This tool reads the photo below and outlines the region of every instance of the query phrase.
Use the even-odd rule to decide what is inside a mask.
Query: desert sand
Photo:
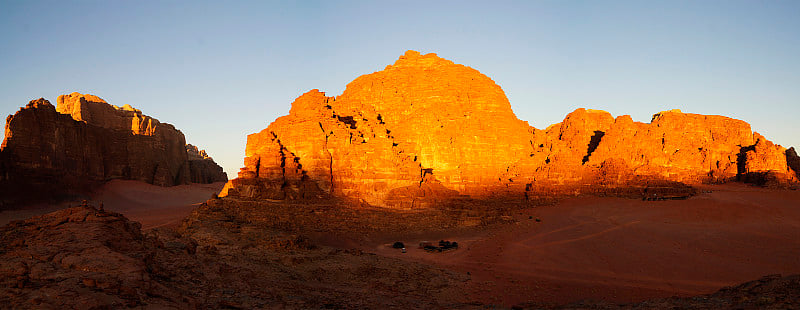
[[[488,304],[510,306],[528,302],[555,305],[584,300],[601,300],[611,302],[634,302],[655,298],[706,294],[769,274],[800,274],[800,191],[767,189],[739,184],[703,186],[700,194],[687,200],[647,201],[632,199],[586,196],[564,200],[557,204],[517,211],[513,216],[515,223],[485,228],[378,238],[331,242],[327,245],[345,248],[357,247],[366,252],[422,263],[468,275],[465,298]],[[222,183],[185,185],[166,188],[135,181],[114,180],[91,195],[93,205],[102,201],[107,210],[124,213],[128,218],[141,223],[143,229],[175,226],[195,208],[222,187]],[[40,205],[35,208],[0,213],[0,224],[78,204],[74,202],[60,205]],[[441,240],[459,241],[460,249],[442,253],[429,253],[417,248],[420,242]],[[408,251],[404,254],[390,246],[395,239],[405,242]]]
[[[296,261],[287,261],[285,268],[293,270],[311,270],[329,264],[327,258],[349,266],[361,256],[381,263],[375,270],[366,267],[357,275],[343,270],[341,276],[362,284],[385,278],[367,276],[379,271],[400,270],[392,281],[419,288],[418,294],[433,294],[444,288],[450,290],[444,304],[457,301],[465,305],[487,305],[547,307],[586,301],[577,305],[594,305],[593,301],[608,302],[612,305],[677,296],[685,297],[712,293],[720,289],[774,274],[800,274],[800,191],[767,189],[740,184],[703,186],[699,194],[686,200],[648,201],[620,198],[584,196],[564,200],[554,205],[516,210],[506,222],[468,228],[460,227],[432,232],[416,231],[339,234],[327,241],[312,236],[311,242],[323,246],[315,250],[302,249],[254,251],[240,263],[260,272],[282,266],[282,257],[295,257]],[[163,238],[171,245],[176,224],[188,216],[197,228],[183,231],[197,240],[198,253],[219,259],[214,243],[222,249],[230,244],[218,240],[242,240],[248,249],[262,249],[248,244],[258,239],[272,245],[270,238],[299,236],[269,229],[269,218],[254,221],[236,218],[238,206],[227,209],[223,200],[208,200],[205,207],[196,208],[224,185],[220,183],[205,185],[197,184],[165,188],[134,181],[112,181],[92,195],[92,205],[102,201],[107,210],[120,212]],[[428,253],[415,246],[422,241],[437,241],[441,239],[459,242],[460,249],[442,253]],[[3,223],[64,206],[45,206],[25,213],[6,211],[0,214]],[[445,275],[449,284],[427,285],[432,274]],[[274,208],[300,208],[299,213],[310,214],[302,205],[273,204]],[[408,251],[404,253],[391,247],[393,241],[404,241]],[[328,285],[347,291],[346,286],[334,278]],[[390,284],[386,297],[374,297],[389,302],[395,292]],[[260,290],[245,291],[242,296],[256,296]],[[314,228],[306,227],[296,233],[310,233]],[[306,294],[310,291],[301,290],[290,294]],[[264,256],[273,260],[265,261],[254,258]],[[301,260],[297,257],[301,252],[308,256]],[[400,259],[411,264],[401,264],[393,259]],[[219,237],[229,230],[229,237]],[[221,252],[240,253],[230,249]]]
[[[164,187],[148,184],[140,181],[124,180],[112,180],[91,194],[89,203],[96,206],[102,201],[106,210],[122,213],[131,220],[141,223],[143,229],[147,229],[177,224],[201,203],[207,200],[221,189],[224,183],[179,185],[171,187]],[[0,225],[4,225],[13,220],[20,220],[47,213],[72,206],[80,205],[80,201],[73,201],[56,204],[38,204],[0,212]]]
[[[533,301],[548,304],[560,304],[587,299],[614,302],[633,302],[653,298],[707,294],[722,288],[770,274],[800,274],[800,191],[773,190],[737,184],[702,187],[703,193],[687,200],[653,201],[598,197],[582,197],[565,200],[556,205],[521,211],[514,215],[518,224],[505,225],[480,233],[463,233],[447,236],[431,236],[427,241],[449,240],[459,242],[461,249],[443,253],[427,253],[416,246],[423,239],[405,240],[409,252],[403,254],[386,242],[365,248],[382,255],[427,263],[470,274],[471,278],[467,285],[472,297],[482,302],[507,306]]]

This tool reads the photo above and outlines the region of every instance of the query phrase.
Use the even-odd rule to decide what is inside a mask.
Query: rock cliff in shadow
[[[58,97],[58,108],[43,99],[34,100],[14,114],[7,118],[4,141],[0,150],[0,180],[2,201],[0,205],[30,200],[31,198],[54,199],[66,198],[73,195],[86,193],[95,186],[111,179],[122,179],[137,180],[161,186],[170,186],[195,182],[205,183],[226,180],[221,168],[209,160],[189,159],[184,135],[172,125],[160,122],[127,105],[120,107],[112,106],[96,96],[73,93]]]
[[[250,199],[297,199],[336,196],[380,206],[407,208],[427,205],[431,202],[468,197],[478,199],[508,198],[521,199],[582,193],[640,194],[648,189],[740,180],[781,187],[797,181],[796,175],[787,165],[785,149],[754,133],[746,122],[721,116],[690,114],[675,110],[656,113],[650,123],[634,122],[628,115],[615,117],[604,111],[577,109],[560,122],[541,131],[516,118],[502,89],[488,77],[473,69],[429,54],[408,51],[393,64],[381,71],[359,77],[348,85],[342,96],[332,97],[313,89],[295,100],[288,115],[279,118],[262,131],[248,136],[244,165],[237,178],[229,182],[221,194]]]
[[[793,147],[792,147],[785,151],[785,153],[787,162],[787,164],[790,168],[792,170],[796,173],[798,179],[799,177],[800,179],[800,158]]]
[[[186,149],[188,157],[190,180],[194,183],[207,183],[224,182],[228,180],[227,175],[220,166],[216,164],[212,158],[207,154],[205,150],[200,150],[195,146],[191,144],[187,144]]]

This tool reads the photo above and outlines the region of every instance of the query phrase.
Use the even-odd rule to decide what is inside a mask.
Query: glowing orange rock
[[[749,124],[742,121],[721,116],[690,114],[675,110],[657,113],[649,124],[634,122],[628,117],[618,117],[615,123],[604,135],[601,142],[589,158],[588,165],[598,165],[608,158],[622,158],[632,169],[635,174],[656,176],[666,179],[689,183],[722,182],[734,179],[738,173],[737,162],[741,147],[753,145],[753,136]]]
[[[502,184],[498,178],[506,172],[506,167],[530,154],[530,126],[515,117],[503,92],[492,80],[475,70],[440,58],[433,54],[421,55],[410,50],[394,64],[382,71],[361,77],[349,84],[346,91],[337,98],[328,97],[314,89],[294,101],[289,115],[278,119],[262,132],[249,136],[243,177],[253,176],[284,184],[280,189],[270,188],[268,196],[274,198],[297,192],[299,182],[311,179],[319,188],[321,193],[331,193],[364,200],[374,204],[383,204],[392,189],[419,185],[424,177],[445,187],[463,192],[482,192],[486,183]],[[247,192],[264,192],[248,187]]]
[[[788,158],[790,155],[785,148],[774,144],[758,133],[754,133],[755,143],[751,146],[742,149],[741,157],[739,157],[740,177],[743,181],[764,185],[779,186],[791,181],[797,181],[796,176],[796,172],[789,168]]]
[[[359,77],[349,84],[341,96],[329,97],[317,90],[309,91],[295,100],[288,115],[279,118],[262,131],[248,136],[245,164],[238,178],[229,182],[221,194],[257,199],[315,198],[331,195],[365,201],[374,205],[401,207],[443,199],[466,195],[475,198],[508,197],[527,198],[531,191],[547,192],[551,191],[570,192],[574,189],[599,184],[619,187],[643,180],[666,180],[691,184],[734,180],[743,173],[739,168],[741,152],[747,146],[758,145],[747,123],[725,117],[688,114],[675,110],[657,113],[650,124],[633,122],[629,116],[613,117],[605,111],[579,109],[569,114],[564,121],[539,131],[515,116],[502,89],[489,78],[474,69],[428,54],[408,51],[393,64],[381,71]],[[782,148],[767,146],[754,150],[758,157],[769,152],[761,164],[752,163],[753,169],[786,172],[786,160],[774,156]]]
[[[156,134],[156,128],[162,124],[159,121],[143,114],[140,110],[134,108],[127,104],[120,107],[109,104],[101,98],[93,95],[74,92],[68,95],[62,95],[57,98],[57,105],[56,109],[59,113],[71,115],[74,120],[83,122],[100,127],[119,130],[127,130],[136,135],[146,135],[151,136]],[[172,125],[166,124],[165,132],[176,131]]]

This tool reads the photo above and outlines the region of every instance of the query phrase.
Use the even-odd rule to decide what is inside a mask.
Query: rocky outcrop
[[[515,117],[500,87],[476,70],[440,58],[432,54],[425,55],[410,51],[385,70],[361,77],[349,84],[344,94],[336,99],[314,89],[294,101],[289,115],[278,119],[262,132],[248,136],[245,165],[239,179],[228,186],[223,194],[232,188],[237,195],[278,199],[282,198],[315,197],[325,194],[332,194],[366,201],[373,204],[392,199],[392,190],[430,183],[441,184],[426,191],[414,191],[420,194],[450,196],[450,191],[486,194],[485,183],[494,183],[509,164],[530,152],[529,126]],[[451,189],[440,193],[435,189],[443,187]]]
[[[143,233],[139,224],[118,213],[108,212],[89,206],[73,207],[0,227],[0,303],[15,309],[96,309],[137,308],[208,309],[231,308],[259,309],[294,308],[309,309],[332,308],[464,308],[470,305],[458,302],[464,295],[460,285],[467,280],[467,276],[421,264],[364,253],[359,250],[344,250],[314,246],[308,237],[273,230],[253,224],[246,215],[239,217],[223,212],[223,207],[203,205],[184,224],[181,232],[157,228]]]
[[[174,306],[182,300],[181,292],[170,286],[155,281],[157,270],[163,270],[163,258],[156,258],[170,253],[158,248],[158,240],[145,237],[141,232],[139,224],[128,220],[120,214],[104,212],[88,206],[66,209],[24,221],[14,222],[2,228],[2,277],[3,287],[0,291],[0,299],[6,304],[21,308],[87,308],[132,306],[155,303],[163,306]],[[187,252],[172,256],[175,262],[180,257],[191,257]],[[187,247],[187,251],[194,251],[192,247]]]
[[[619,117],[604,136],[598,148],[591,156],[587,164],[598,166],[607,160],[614,158],[621,159],[633,168],[636,175],[649,175],[692,184],[732,181],[740,172],[737,165],[739,154],[743,146],[753,145],[755,140],[749,125],[742,121],[720,116],[682,113],[679,109],[657,113],[649,124],[633,122],[628,116]],[[778,166],[765,165],[764,169],[778,169]]]
[[[205,150],[200,150],[195,146],[191,144],[187,144],[186,149],[188,157],[190,180],[194,183],[206,183],[204,184],[219,182],[225,182],[228,180],[227,175],[220,166],[216,164],[210,156],[208,156]]]
[[[740,171],[740,179],[746,182],[775,187],[781,187],[785,185],[787,180],[796,180],[796,173],[789,166],[787,155],[788,150],[778,145],[776,145],[759,134],[755,132],[754,137],[755,143],[749,147],[743,148],[740,154],[739,163]]]
[[[794,171],[797,176],[797,178],[800,178],[800,158],[793,147],[787,149],[785,153],[787,162],[787,164],[793,172]]]
[[[248,136],[245,163],[238,178],[229,182],[221,194],[254,199],[294,199],[323,197],[329,195],[357,200],[380,206],[405,207],[408,201],[438,201],[461,197],[530,199],[535,196],[617,191],[622,188],[642,190],[646,188],[740,180],[763,183],[752,175],[770,175],[770,184],[784,185],[797,180],[787,166],[783,149],[751,131],[749,123],[721,116],[690,114],[675,110],[656,113],[650,123],[635,122],[628,116],[615,117],[604,111],[579,109],[569,114],[561,123],[539,130],[516,118],[501,88],[489,78],[474,69],[428,54],[409,51],[384,70],[359,77],[349,84],[341,96],[329,97],[316,89],[304,94],[292,103],[289,115],[279,118],[262,131]]]
[[[4,141],[0,150],[0,181],[3,200],[0,204],[16,202],[14,197],[21,197],[28,201],[31,197],[58,199],[87,192],[96,185],[112,179],[124,179],[137,180],[161,186],[168,186],[208,180],[210,176],[219,176],[217,165],[204,164],[196,167],[198,179],[193,179],[183,134],[172,125],[160,122],[127,105],[122,107],[112,106],[96,96],[74,93],[58,97],[58,108],[43,99],[34,100],[15,114],[7,118]]]
[[[94,95],[86,94],[73,93],[68,95],[62,95],[57,98],[57,105],[56,109],[59,113],[71,115],[74,120],[103,128],[125,131],[129,131],[135,135],[142,135],[151,136],[160,134],[167,135],[174,135],[177,130],[172,126],[168,124],[162,124],[157,120],[145,115],[139,110],[134,108],[127,104],[120,107],[108,104],[106,101]],[[163,126],[168,128],[159,128]]]

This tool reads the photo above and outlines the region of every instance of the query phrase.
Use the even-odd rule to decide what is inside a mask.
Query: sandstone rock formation
[[[476,70],[429,54],[408,51],[393,64],[381,71],[359,77],[349,84],[341,96],[329,97],[316,89],[303,94],[292,105],[289,115],[279,118],[262,131],[248,136],[245,164],[238,178],[229,182],[221,194],[248,198],[289,199],[323,197],[329,195],[363,201],[374,205],[404,208],[457,197],[526,199],[543,195],[614,191],[623,188],[639,188],[744,180],[764,184],[784,185],[798,180],[786,163],[785,150],[753,132],[746,122],[721,116],[690,114],[675,110],[656,113],[650,123],[634,122],[628,115],[615,118],[605,111],[579,109],[569,114],[561,123],[539,130],[516,118],[502,89],[490,79]]]
[[[127,104],[121,107],[111,105],[102,99],[96,96],[88,94],[84,95],[76,92],[68,95],[62,95],[57,98],[57,105],[56,109],[59,113],[71,115],[74,120],[104,128],[126,131],[130,131],[133,135],[143,135],[152,136],[157,134],[157,130],[162,124],[157,120],[145,115],[139,110],[134,108]],[[164,130],[163,134],[174,134],[175,128],[168,124],[164,124],[169,130]]]
[[[7,118],[4,141],[0,150],[0,181],[3,200],[0,204],[12,202],[17,194],[43,198],[56,198],[87,192],[95,185],[111,179],[125,179],[138,180],[162,186],[169,186],[194,182],[220,181],[225,177],[220,175],[221,168],[209,160],[197,162],[193,170],[190,164],[183,134],[171,125],[160,122],[127,105],[123,107],[112,106],[96,96],[74,93],[58,97],[58,108],[43,99],[34,100],[15,114]]]
[[[205,183],[205,184],[217,182],[225,182],[228,180],[227,175],[220,166],[217,165],[210,156],[208,156],[205,150],[200,150],[195,146],[191,144],[186,144],[186,150],[188,157],[190,180],[194,183]]]
[[[787,164],[790,168],[792,170],[796,173],[798,179],[799,178],[800,180],[800,158],[794,148],[795,147],[790,147],[792,148],[787,149],[785,153],[786,154]]]

